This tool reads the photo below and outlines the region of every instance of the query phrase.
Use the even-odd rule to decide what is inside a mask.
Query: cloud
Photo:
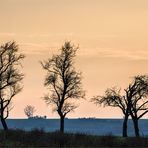
[[[123,49],[107,48],[92,48],[94,49],[88,48],[84,48],[84,51],[83,49],[79,51],[79,55],[84,56],[91,57],[95,57],[93,56],[100,58],[122,58],[132,60],[148,60],[148,50],[144,49],[140,50],[141,49],[136,49],[134,50],[133,48],[133,50],[125,48]]]
[[[17,34],[14,33],[0,33],[0,37],[13,37]]]
[[[69,33],[61,32],[57,33],[53,32],[55,33],[49,33],[35,34],[31,34],[25,35],[31,38],[44,38],[57,37],[71,36],[74,36],[78,34],[76,34],[71,32]]]
[[[103,49],[103,50],[98,52],[99,55],[100,53],[100,56],[105,57],[120,58],[125,58],[133,60],[144,60],[148,59],[148,50],[143,50],[145,49],[141,50],[135,49],[136,50],[124,49]]]
[[[148,58],[148,48],[147,50],[145,46],[141,49],[139,48],[143,45],[138,45],[138,48],[134,45],[128,47],[124,47],[124,44],[115,44],[114,46],[114,43],[118,37],[117,35],[113,34],[96,34],[95,36],[92,34],[89,35],[84,33],[85,34],[80,34],[71,32],[67,33],[62,32],[58,33],[45,33],[37,34],[39,33],[33,34],[23,34],[9,33],[5,32],[7,33],[0,33],[0,38],[4,39],[7,38],[12,38],[18,41],[20,48],[25,54],[29,54],[34,55],[32,54],[44,55],[48,53],[52,54],[56,53],[61,46],[64,42],[65,37],[72,39],[72,44],[74,40],[74,44],[76,45],[80,44],[80,49],[77,54],[79,55],[93,57],[93,56],[97,56],[99,58],[124,58],[132,60],[147,60]],[[109,42],[114,41],[113,44]],[[19,40],[23,40],[20,43]]]
[[[99,58],[123,58],[133,60],[147,60],[148,58],[148,50],[144,49],[142,50],[138,49],[132,50],[124,48],[124,49],[105,48],[97,48],[97,47],[92,49],[88,47],[82,48],[84,47],[80,47],[80,49],[77,54],[84,57],[84,56],[89,57],[97,56]],[[51,43],[39,43],[41,44],[35,43],[24,43],[20,44],[20,46],[22,50],[25,54],[29,54],[34,55],[32,54],[44,55],[49,53],[49,51],[51,55],[52,54],[57,53],[58,49],[60,48],[59,43],[55,42]]]
[[[52,47],[48,45],[50,44],[46,43],[39,43],[41,44],[35,43],[21,43],[20,46],[20,48],[24,54],[35,55],[45,55],[50,52],[50,53],[54,53],[54,52],[56,48],[54,46]]]

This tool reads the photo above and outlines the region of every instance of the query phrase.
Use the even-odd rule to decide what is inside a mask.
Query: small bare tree
[[[1,46],[0,47],[0,116],[3,127],[6,131],[8,128],[5,119],[9,116],[9,112],[11,109],[11,105],[13,97],[17,94],[22,90],[21,83],[22,80],[24,75],[18,69],[21,65],[20,61],[24,58],[24,55],[18,53],[18,44],[17,46],[15,42],[9,42]]]
[[[103,104],[105,106],[117,107],[121,109],[121,110],[124,115],[123,128],[122,133],[123,137],[127,137],[127,123],[129,115],[129,104],[124,95],[123,97],[120,92],[121,92],[121,89],[118,89],[114,87],[112,88],[109,89],[109,88],[105,91],[105,95],[103,96],[96,96],[91,99],[91,101],[95,103],[95,104],[99,104],[99,105]]]
[[[65,43],[60,50],[62,52],[58,55],[55,55],[47,61],[41,62],[43,69],[47,71],[47,75],[45,81],[45,86],[48,86],[50,90],[51,94],[49,98],[48,94],[45,98],[45,100],[47,104],[51,104],[55,107],[52,109],[58,113],[60,117],[60,131],[63,132],[64,132],[64,119],[67,114],[77,108],[77,105],[74,104],[73,99],[77,99],[85,97],[84,96],[84,91],[82,91],[81,84],[81,73],[76,72],[76,71],[73,65],[74,64],[73,62],[74,58],[76,55],[76,51],[78,48],[73,45],[72,46],[70,42],[65,42]]]
[[[34,106],[28,105],[24,108],[24,111],[25,115],[29,118],[33,117],[34,112],[36,111]]]

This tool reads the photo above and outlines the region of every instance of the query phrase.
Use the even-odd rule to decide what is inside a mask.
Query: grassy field
[[[63,134],[58,132],[47,133],[42,130],[35,130],[28,132],[27,132],[20,130],[10,130],[6,132],[5,132],[1,130],[0,133],[0,147],[148,147],[148,138],[143,138],[145,137],[140,138],[136,138],[132,137],[126,138],[110,136],[95,136],[80,134],[73,134],[67,133]]]

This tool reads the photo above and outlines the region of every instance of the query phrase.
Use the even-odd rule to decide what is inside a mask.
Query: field
[[[110,135],[118,136],[122,136],[122,124],[123,120],[121,119],[65,119],[65,131],[69,133],[78,133],[83,134],[103,136]],[[7,122],[9,128],[12,129],[18,129],[26,131],[30,131],[34,129],[42,129],[47,132],[53,132],[59,130],[59,119],[8,119]],[[143,136],[147,136],[148,134],[148,121],[147,119],[143,119],[139,121],[140,133]],[[132,120],[129,120],[128,127],[128,135],[130,136],[134,136],[134,132]],[[0,128],[2,128],[1,124],[0,123]]]
[[[129,120],[128,135],[131,137],[125,138],[122,137],[122,125],[123,119],[65,119],[65,134],[58,132],[59,128],[59,119],[7,119],[7,123],[10,130],[6,132],[1,129],[0,132],[0,147],[148,147],[148,119],[142,119],[139,124],[140,130],[141,138],[136,138],[132,136],[134,136],[134,132],[132,124],[132,120]],[[1,124],[0,128],[2,128]]]

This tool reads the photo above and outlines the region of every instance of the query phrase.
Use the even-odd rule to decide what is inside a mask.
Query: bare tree
[[[131,115],[133,121],[135,132],[135,134],[138,138],[139,134],[138,120],[142,117],[147,113],[148,113],[148,76],[144,75],[139,75],[141,76],[135,76],[132,83],[130,83],[128,87],[123,91],[125,91],[125,95],[120,95],[120,89],[114,89],[116,88],[108,89],[106,90],[104,96],[97,96],[92,98],[92,101],[96,103],[97,104],[103,104],[106,106],[119,107],[124,115],[123,130],[123,136],[126,137],[127,135],[127,123],[129,115]]]
[[[15,42],[9,42],[5,44],[4,45],[0,46],[0,116],[3,127],[6,131],[8,128],[5,120],[9,115],[9,113],[11,109],[11,105],[13,97],[17,94],[22,90],[21,83],[22,80],[24,75],[19,71],[18,67],[21,66],[20,60],[21,61],[24,57],[24,55],[18,53],[18,44],[17,46]]]
[[[45,86],[49,87],[51,95],[49,96],[45,96],[45,100],[47,104],[51,104],[54,106],[53,111],[57,111],[60,117],[60,131],[63,132],[64,132],[64,119],[67,114],[77,108],[77,104],[76,106],[73,101],[75,99],[83,98],[84,96],[84,91],[82,91],[81,84],[81,73],[77,72],[76,71],[73,65],[74,64],[73,62],[74,58],[76,55],[76,51],[78,48],[73,45],[72,46],[70,42],[65,42],[65,43],[60,50],[62,52],[58,55],[53,55],[52,58],[48,59],[47,61],[41,62],[43,69],[47,71],[47,75],[45,79]]]
[[[127,137],[127,123],[129,115],[129,106],[128,102],[125,97],[126,96],[122,96],[121,93],[120,95],[121,89],[118,89],[114,87],[112,88],[109,89],[109,88],[105,91],[105,95],[103,96],[96,96],[91,99],[91,101],[95,103],[95,104],[99,104],[99,105],[103,104],[104,106],[108,106],[117,107],[121,109],[121,110],[124,115],[123,128],[122,133],[123,137]]]
[[[135,76],[133,81],[128,87],[125,91],[126,93],[126,97],[128,98],[130,107],[130,114],[132,118],[134,126],[135,131],[135,135],[138,137],[140,136],[139,132],[139,128],[138,123],[139,119],[143,117],[147,112],[148,114],[148,76],[146,75],[141,75],[139,76]]]
[[[33,117],[34,112],[36,111],[34,106],[28,105],[24,108],[24,111],[25,115],[29,118]]]

